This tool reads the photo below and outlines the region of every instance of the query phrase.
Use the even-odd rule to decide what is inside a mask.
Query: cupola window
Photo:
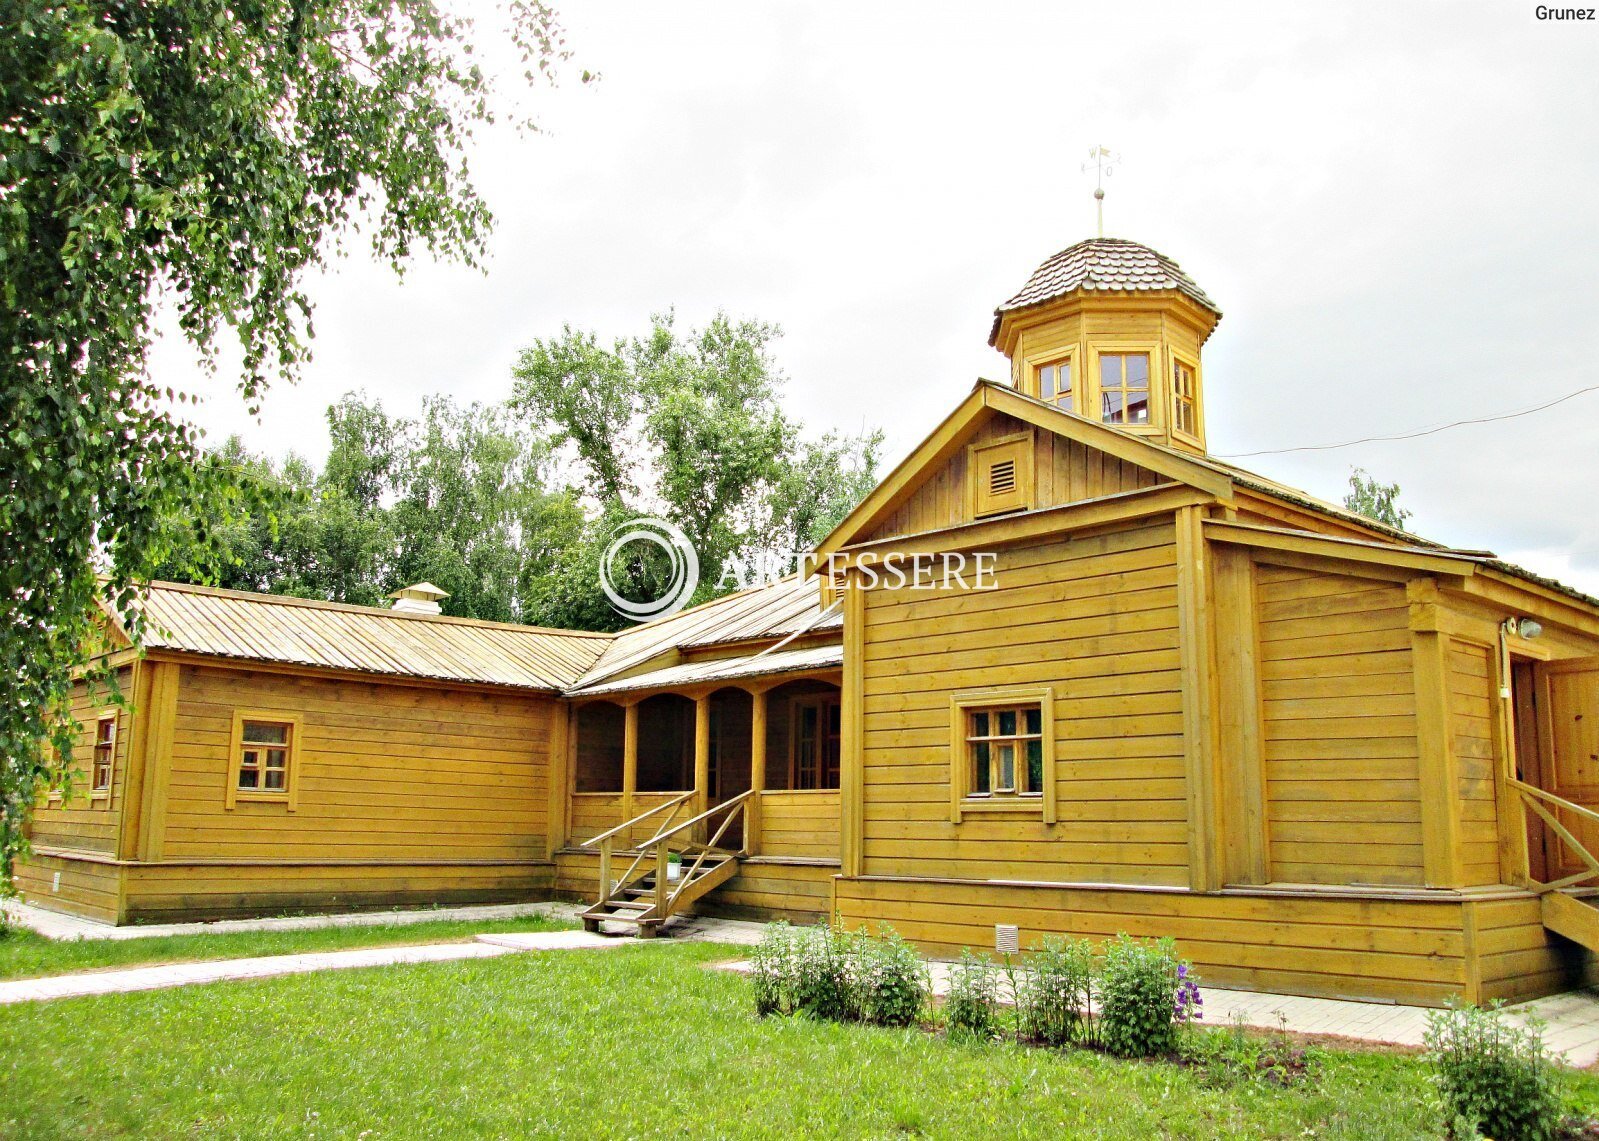
[[[1197,402],[1197,388],[1194,368],[1181,360],[1175,360],[1173,366],[1173,426],[1175,430],[1191,437],[1198,437]]]
[[[1074,411],[1072,362],[1069,357],[1040,367],[1038,371],[1038,390],[1041,399],[1066,411]]]
[[[1104,353],[1099,356],[1102,420],[1106,423],[1122,425],[1144,425],[1150,422],[1149,353]]]

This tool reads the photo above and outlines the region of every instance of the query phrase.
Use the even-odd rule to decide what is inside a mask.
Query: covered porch
[[[575,706],[572,716],[572,766],[566,846],[578,846],[609,830],[628,823],[624,838],[637,844],[664,826],[669,804],[687,797],[677,817],[699,816],[746,793],[743,812],[721,842],[751,856],[837,860],[839,851],[840,680],[824,674],[794,678],[773,678],[683,692],[641,692],[591,698]]]
[[[832,878],[840,865],[841,670],[838,646],[830,645],[758,657],[725,658],[675,666],[611,683],[601,692],[572,694],[564,817],[551,825],[558,830],[558,883],[565,894],[588,900],[627,893],[658,893],[663,908],[667,893],[648,872],[671,851],[685,878],[710,868],[695,862],[702,856],[727,864],[692,906],[702,913],[740,917],[813,919],[828,913]]]

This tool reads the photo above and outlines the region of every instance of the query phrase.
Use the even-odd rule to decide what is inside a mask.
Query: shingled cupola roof
[[[1145,245],[1124,239],[1095,238],[1079,242],[1050,257],[1035,270],[1021,290],[997,308],[988,344],[996,345],[1002,319],[1008,313],[1041,305],[1079,290],[1118,292],[1178,291],[1221,318],[1221,310],[1174,260]]]

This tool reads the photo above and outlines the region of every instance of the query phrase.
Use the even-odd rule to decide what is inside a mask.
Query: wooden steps
[[[1599,908],[1594,897],[1554,889],[1542,895],[1542,922],[1546,928],[1593,951],[1599,952]]]
[[[740,858],[739,853],[711,848],[690,848],[680,853],[682,876],[675,881],[669,877],[664,885],[658,885],[655,864],[639,877],[614,889],[608,898],[603,898],[587,909],[581,917],[586,931],[602,932],[601,923],[631,925],[639,938],[650,938],[671,918],[737,874]]]
[[[748,790],[681,823],[674,823],[676,817],[698,794],[687,792],[585,842],[584,848],[597,848],[600,855],[599,899],[581,916],[586,930],[599,934],[605,922],[632,926],[640,938],[652,938],[664,923],[737,874],[740,858],[746,853],[718,846],[742,817],[753,792]],[[650,820],[655,833],[637,846],[623,847],[624,839],[636,836]],[[632,859],[618,877],[611,870],[621,859]],[[669,876],[674,856],[681,871],[677,879]]]

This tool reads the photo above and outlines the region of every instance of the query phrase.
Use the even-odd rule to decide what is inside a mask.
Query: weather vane
[[[1102,181],[1113,173],[1115,165],[1119,163],[1120,158],[1103,145],[1096,145],[1089,150],[1089,160],[1081,165],[1084,173],[1092,169],[1096,175],[1096,186],[1094,192],[1096,203],[1098,237],[1103,238],[1104,234],[1103,219],[1103,203],[1105,195]]]

